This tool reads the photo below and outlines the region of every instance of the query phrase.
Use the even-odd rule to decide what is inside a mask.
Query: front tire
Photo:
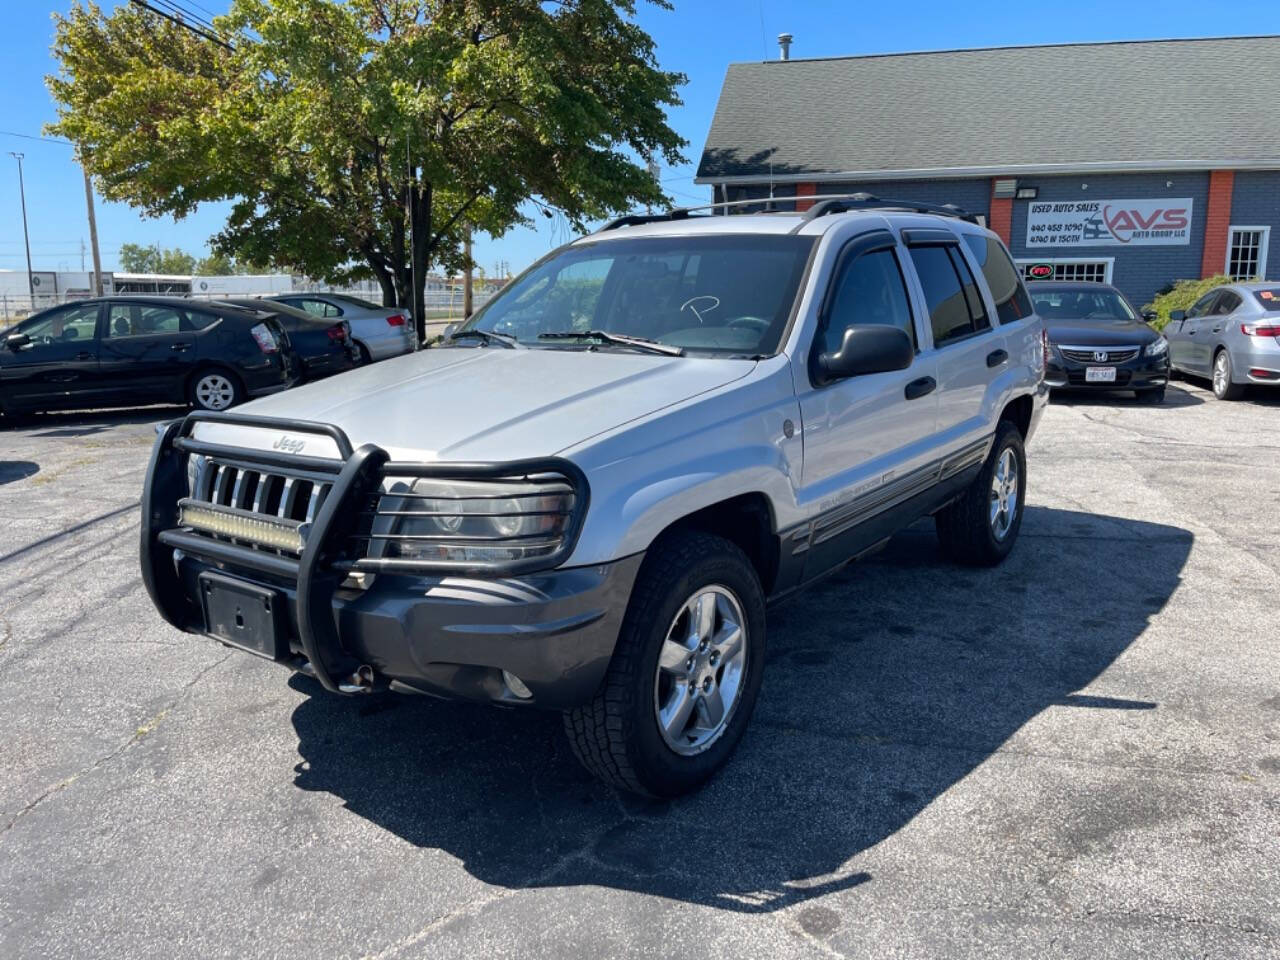
[[[991,451],[975,479],[960,498],[935,515],[936,530],[944,554],[953,561],[971,566],[993,566],[1001,562],[1012,549],[1020,529],[1025,499],[1026,481],[1026,462],[1022,435],[1013,423],[1002,420],[999,424]]]
[[[1158,388],[1136,391],[1136,397],[1139,402],[1151,405],[1158,405],[1164,402],[1166,391],[1166,387],[1158,387]]]
[[[1241,398],[1244,393],[1244,385],[1237,384],[1232,381],[1232,367],[1229,353],[1226,349],[1222,349],[1215,355],[1212,371],[1212,389],[1215,397],[1221,400],[1233,401]]]
[[[608,672],[592,701],[565,714],[565,730],[576,756],[591,773],[609,784],[650,797],[673,797],[698,788],[728,761],[749,722],[762,680],[765,654],[764,592],[752,564],[740,548],[724,538],[696,531],[677,531],[660,538],[650,550],[637,579]]]
[[[192,407],[197,410],[212,411],[226,410],[242,402],[245,398],[245,390],[238,377],[229,371],[219,368],[202,370],[191,379],[188,392],[188,399]]]

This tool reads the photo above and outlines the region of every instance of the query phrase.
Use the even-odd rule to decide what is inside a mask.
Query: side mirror
[[[819,354],[815,362],[814,379],[819,385],[854,376],[908,369],[915,358],[915,348],[907,333],[896,327],[874,324],[855,324],[846,328],[839,351]]]
[[[31,344],[31,340],[30,336],[24,333],[13,333],[7,337],[5,343],[8,348],[15,352],[22,348]]]
[[[455,323],[450,323],[445,326],[442,335],[444,340],[448,340],[459,327],[459,323],[453,322]]]
[[[1142,312],[1141,317],[1144,322],[1151,323],[1158,320],[1158,312],[1149,310]]]
[[[1171,322],[1181,322],[1186,316],[1186,311],[1179,309],[1177,310],[1172,310],[1170,313]]]

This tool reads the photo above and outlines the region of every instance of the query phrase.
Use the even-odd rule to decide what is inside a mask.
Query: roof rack
[[[624,227],[687,219],[695,212],[720,210],[748,206],[765,206],[764,213],[796,215],[796,211],[771,209],[775,204],[809,201],[814,204],[801,214],[805,222],[825,215],[856,210],[891,209],[953,217],[977,224],[977,217],[954,204],[930,204],[876,197],[864,191],[850,194],[831,194],[808,196],[769,197],[722,202],[686,207],[678,207],[662,213],[625,215],[607,223],[595,232],[600,233]]]
[[[897,209],[913,212],[953,217],[975,224],[979,223],[977,217],[954,204],[935,204],[880,198],[865,192],[861,192],[848,195],[805,199],[814,199],[818,201],[804,213],[805,222],[828,214],[869,209]]]

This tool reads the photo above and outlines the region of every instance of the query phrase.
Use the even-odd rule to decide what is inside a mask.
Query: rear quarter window
[[[1016,268],[1002,244],[994,238],[973,234],[964,234],[964,241],[980,267],[995,304],[998,318],[1001,324],[1011,323],[1031,315],[1033,311],[1031,301]]]

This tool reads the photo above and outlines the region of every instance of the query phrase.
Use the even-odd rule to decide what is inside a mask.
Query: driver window
[[[85,342],[94,340],[99,306],[93,304],[55,310],[20,324],[15,331],[30,336],[32,343],[23,349],[36,349],[44,345],[66,342]]]
[[[1186,318],[1193,318],[1202,316],[1207,314],[1214,301],[1218,297],[1219,292],[1215,290],[1205,295],[1196,302],[1186,313]]]
[[[916,343],[915,331],[903,278],[895,253],[889,248],[866,253],[845,264],[835,286],[824,329],[819,335],[819,349],[824,352],[835,352],[840,349],[846,327],[855,324],[880,324],[900,327]]]

